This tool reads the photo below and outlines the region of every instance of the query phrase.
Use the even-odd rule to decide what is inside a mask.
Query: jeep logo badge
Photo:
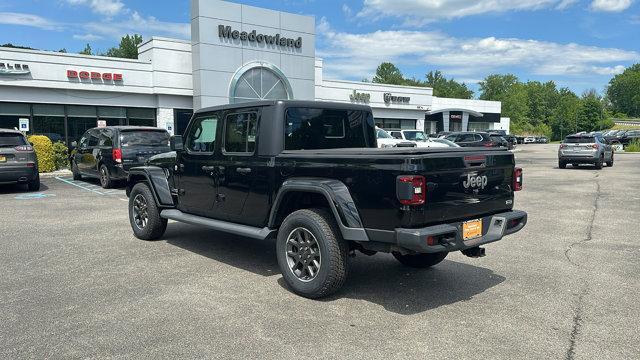
[[[463,180],[463,185],[465,189],[474,188],[484,189],[487,185],[488,183],[488,179],[486,175],[480,176],[472,176],[472,174],[467,174],[467,178],[464,182]]]

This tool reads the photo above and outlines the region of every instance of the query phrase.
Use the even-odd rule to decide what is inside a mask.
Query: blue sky
[[[640,62],[640,0],[323,0],[273,0],[269,1],[247,0],[244,4],[315,16],[317,29],[316,55],[325,59],[325,78],[359,80],[371,77],[380,61],[396,62],[406,76],[421,78],[430,70],[441,70],[448,76],[466,82],[476,89],[478,81],[493,73],[514,73],[524,80],[554,80],[560,86],[566,86],[578,93],[591,88],[602,91],[611,77],[633,63]],[[87,42],[95,49],[102,51],[117,44],[119,37],[127,33],[140,33],[146,37],[154,35],[189,39],[190,1],[94,0],[3,0],[0,4],[0,43],[10,43],[50,50],[65,48],[71,52],[80,51]]]

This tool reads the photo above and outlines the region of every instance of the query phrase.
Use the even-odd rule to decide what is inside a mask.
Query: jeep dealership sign
[[[221,39],[238,39],[241,41],[247,41],[257,43],[262,43],[270,45],[276,45],[284,47],[298,48],[302,48],[302,37],[298,37],[297,39],[282,37],[279,33],[274,35],[267,35],[259,33],[255,30],[250,32],[234,30],[230,27],[232,26],[218,25],[218,34]]]
[[[387,104],[396,103],[405,104],[409,104],[410,102],[410,97],[396,96],[392,95],[392,93],[384,93],[384,102]]]

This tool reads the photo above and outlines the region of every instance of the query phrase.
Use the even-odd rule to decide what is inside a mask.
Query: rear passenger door
[[[459,134],[456,143],[462,147],[467,147],[476,146],[477,144],[478,139],[476,138],[476,134]]]
[[[270,168],[268,166],[269,157],[263,158],[259,156],[257,148],[259,120],[261,115],[261,108],[251,108],[226,113],[224,123],[224,137],[221,160],[218,164],[220,169],[219,188],[220,212],[227,220],[253,226],[261,226],[264,221],[268,206]]]

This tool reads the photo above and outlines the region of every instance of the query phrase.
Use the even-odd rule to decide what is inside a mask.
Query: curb
[[[71,171],[66,169],[62,169],[64,170],[53,171],[55,172],[44,173],[40,173],[40,177],[42,180],[42,178],[46,179],[53,178],[60,176],[68,176],[72,175]]]

